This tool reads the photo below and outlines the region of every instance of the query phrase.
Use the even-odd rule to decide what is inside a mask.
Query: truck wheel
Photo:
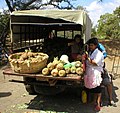
[[[55,95],[60,93],[64,91],[65,89],[65,87],[60,87],[50,86],[46,86],[34,85],[35,92],[36,92],[43,95]]]
[[[23,77],[23,80],[26,82],[24,83],[26,91],[31,95],[36,95],[37,94],[34,89],[34,85],[31,85],[27,83],[32,82],[35,80],[33,78],[27,77]]]
[[[38,93],[35,92],[34,87],[35,86],[26,84],[25,87],[27,92],[31,95],[36,95]]]

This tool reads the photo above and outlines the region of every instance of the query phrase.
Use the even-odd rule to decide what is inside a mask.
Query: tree
[[[4,10],[1,14],[0,12],[0,40],[2,43],[4,47],[5,45],[6,38],[9,32],[9,12]]]
[[[91,31],[91,37],[96,37],[97,35],[97,26],[94,26]]]
[[[61,9],[74,9],[72,8],[76,9],[72,4],[71,2],[74,0],[46,0],[45,4],[44,2],[43,4],[43,0],[5,0],[7,4],[10,11],[11,12],[15,11],[13,10],[18,10],[33,9],[38,9],[45,5],[53,5],[53,6],[58,8]],[[62,2],[66,2],[68,5],[64,7],[62,6],[60,6],[61,1]],[[101,1],[103,0],[98,0]]]
[[[76,9],[77,10],[83,10],[87,12],[88,12],[85,7],[81,6],[77,6]]]
[[[101,15],[99,20],[98,21],[98,28],[97,33],[99,36],[103,36],[109,38],[107,37],[112,38],[119,38],[120,36],[120,31],[119,33],[120,29],[120,7],[116,8],[116,10],[111,14],[107,13],[103,15]]]
[[[30,9],[37,7],[38,4],[41,4],[42,0],[5,0],[10,11],[11,12],[13,12],[15,10],[20,10],[29,9],[32,8]]]
[[[9,23],[9,15],[8,11],[5,11],[4,9],[3,13],[0,13],[0,34],[2,34],[2,31],[3,33],[5,26],[6,28],[8,21]]]
[[[56,7],[60,9],[69,8],[74,8],[74,7],[71,3],[70,1],[72,0],[47,0],[49,1],[46,0],[46,2],[44,4],[42,0],[5,0],[7,4],[10,11],[13,12],[14,10],[18,10],[33,9],[38,9],[44,5],[54,5],[52,6]],[[68,4],[68,6],[67,7],[63,7],[61,6],[60,8],[59,3],[61,3],[62,2],[67,2]],[[56,4],[57,2],[57,6]]]

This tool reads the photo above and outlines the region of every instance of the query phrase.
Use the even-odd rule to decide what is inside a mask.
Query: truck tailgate
[[[82,77],[77,75],[78,74],[67,74],[66,77],[54,77],[50,75],[46,76],[42,74],[28,74],[16,73],[9,67],[5,69],[4,68],[3,73],[4,75],[17,76],[29,77],[34,78],[45,80],[43,79],[47,80],[45,79],[49,80],[50,78],[52,81],[52,79],[56,80],[60,80],[71,81],[81,81],[82,79]]]

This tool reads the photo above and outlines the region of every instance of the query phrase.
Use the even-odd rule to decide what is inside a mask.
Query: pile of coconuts
[[[55,57],[53,61],[53,62],[48,63],[47,65],[48,66],[42,69],[42,74],[46,76],[52,75],[54,77],[64,77],[68,75],[66,74],[75,74],[79,75],[83,74],[83,72],[82,63],[79,61],[77,61],[69,63],[65,63],[60,60],[58,60],[58,57]]]
[[[26,63],[28,67],[30,67],[30,63],[35,62],[36,62],[36,63],[41,61],[45,59],[44,58],[46,54],[42,53],[35,53],[33,52],[29,49],[28,51],[26,48],[25,52],[21,52],[14,54],[13,55],[9,57],[9,61],[13,63]]]

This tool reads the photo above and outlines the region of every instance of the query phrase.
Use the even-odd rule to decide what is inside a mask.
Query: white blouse
[[[88,89],[94,88],[100,85],[102,81],[101,72],[103,72],[104,58],[104,57],[101,51],[96,48],[91,55],[89,52],[89,57],[92,58],[90,59],[95,61],[97,65],[90,64],[90,63],[87,59],[86,64],[86,72],[84,78],[85,87],[90,88]]]

